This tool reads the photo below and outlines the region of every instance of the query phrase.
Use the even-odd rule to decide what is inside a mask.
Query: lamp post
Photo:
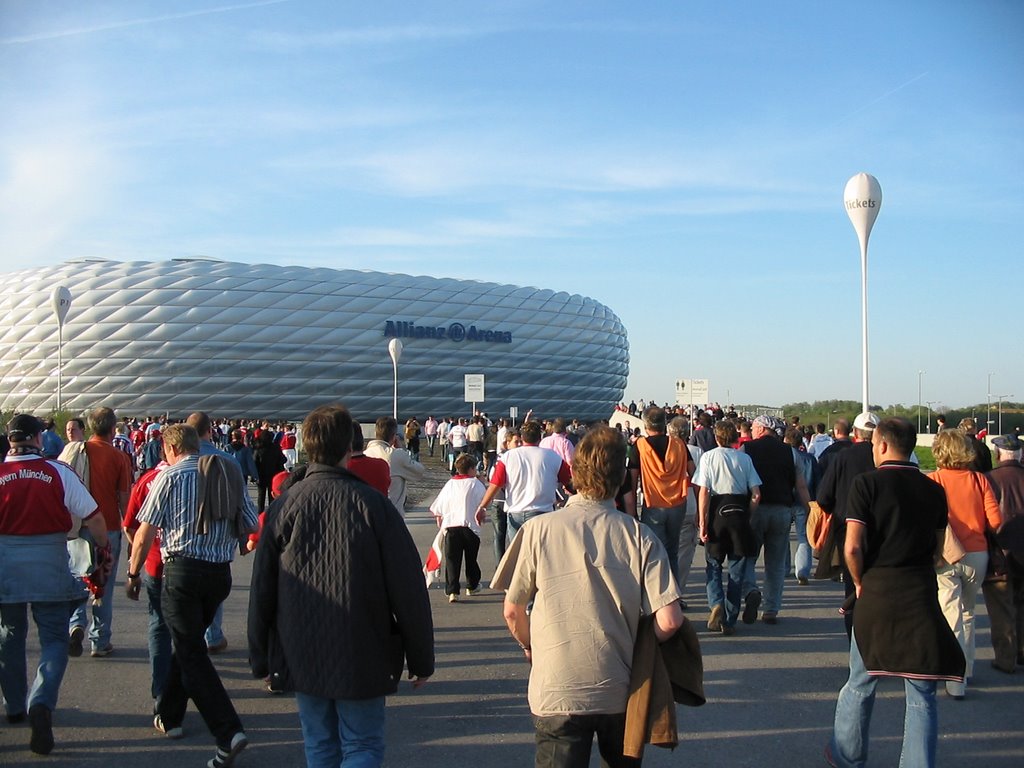
[[[1002,414],[1001,405],[1003,400],[1015,396],[1011,394],[1004,394],[1002,395],[998,395],[998,434],[1001,435],[1003,434],[1002,429]]]
[[[393,403],[393,416],[397,423],[398,407],[398,363],[403,350],[403,344],[399,339],[394,338],[389,341],[388,350],[393,364],[394,378]]]
[[[70,307],[72,296],[69,290],[63,286],[56,286],[51,293],[51,305],[57,320],[58,328],[58,353],[56,410],[60,411],[62,407],[62,376],[63,362],[62,358],[63,336],[63,325]]]
[[[922,400],[922,388],[923,376],[926,372],[922,370],[918,370],[919,382],[919,396],[917,413],[918,417],[918,422],[917,431],[919,435],[921,432],[921,422]]]
[[[925,401],[928,408],[928,415],[927,428],[929,435],[931,431],[930,426],[932,409],[932,405],[939,401]]]
[[[988,372],[987,393],[987,413],[985,429],[991,431],[992,420],[991,419],[991,404],[992,394],[991,379],[995,372]]]
[[[844,190],[844,204],[848,215],[857,234],[861,253],[862,281],[862,380],[863,412],[869,411],[868,372],[867,275],[867,251],[869,236],[881,206],[882,194],[880,186],[876,178],[866,173],[859,173],[849,179]]]

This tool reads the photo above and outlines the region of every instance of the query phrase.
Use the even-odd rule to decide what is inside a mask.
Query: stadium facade
[[[399,417],[467,414],[471,406],[464,401],[464,375],[484,374],[485,400],[478,407],[497,417],[513,406],[540,414],[605,419],[622,397],[628,376],[629,352],[626,330],[612,310],[587,297],[537,288],[376,272],[242,264],[204,259],[183,259],[160,262],[78,261],[6,274],[0,309],[0,408],[42,414],[56,408],[58,329],[50,298],[55,286],[65,285],[74,296],[63,330],[63,407],[75,413],[106,403],[125,415],[167,413],[177,417],[198,409],[215,415],[298,419],[320,404],[341,401],[363,422],[392,412],[393,370],[387,348],[390,338],[399,338],[405,346],[399,364]]]

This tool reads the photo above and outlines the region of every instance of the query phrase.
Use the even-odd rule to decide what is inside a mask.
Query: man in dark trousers
[[[169,466],[158,475],[137,517],[140,522],[132,550],[126,584],[129,599],[138,600],[140,589],[140,573],[156,533],[160,529],[164,571],[161,601],[164,619],[172,635],[173,651],[167,684],[157,702],[154,728],[165,734],[179,733],[189,699],[193,701],[217,743],[217,750],[208,768],[228,768],[248,742],[236,711],[210,658],[204,634],[216,611],[231,590],[231,563],[242,542],[257,528],[257,512],[248,495],[238,463],[226,456],[209,455],[200,457],[200,439],[194,427],[176,423],[163,430],[164,451]]]
[[[883,421],[874,429],[871,443],[876,470],[858,476],[852,485],[846,508],[847,526],[844,553],[857,598],[848,679],[837,700],[833,735],[824,752],[827,763],[838,768],[864,766],[868,757],[868,735],[877,682],[880,675],[905,678],[906,712],[900,765],[935,766],[938,728],[935,696],[937,680],[962,680],[965,668],[964,655],[939,606],[934,559],[942,550],[948,514],[944,490],[926,477],[909,460],[916,443],[916,429],[906,419],[892,418]]]
[[[836,572],[833,563],[838,562],[838,570],[842,573],[846,599],[854,593],[853,585],[846,570],[843,554],[845,531],[845,509],[850,489],[856,477],[874,469],[871,438],[879,419],[874,413],[863,412],[857,416],[854,425],[854,441],[849,448],[836,455],[818,488],[816,500],[824,513],[831,516],[829,533],[821,552],[816,574],[816,578],[831,578]],[[845,612],[844,616],[848,638],[852,632],[852,613]]]
[[[997,533],[997,539],[1002,562],[990,561],[989,570],[994,578],[986,579],[982,586],[991,625],[992,642],[995,655],[992,665],[996,670],[1009,674],[1014,674],[1016,665],[1024,665],[1024,466],[1021,462],[1024,443],[1013,434],[994,438],[993,442],[997,456],[997,465],[987,476],[1000,507],[1002,523]]]
[[[764,608],[761,621],[774,626],[778,620],[789,553],[789,534],[799,504],[807,511],[809,504],[809,495],[803,471],[797,471],[795,450],[781,440],[774,429],[781,424],[774,417],[762,415],[755,418],[752,427],[752,439],[741,447],[750,457],[761,480],[761,502],[755,514],[751,518],[751,524],[764,550]],[[758,555],[756,551],[748,560],[744,580],[745,604],[742,620],[746,623],[753,623],[762,596],[756,588],[754,565]]]

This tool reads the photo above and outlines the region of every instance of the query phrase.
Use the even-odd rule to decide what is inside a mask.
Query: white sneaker
[[[448,602],[450,603],[454,603],[458,601],[458,595],[453,593],[448,595]]]

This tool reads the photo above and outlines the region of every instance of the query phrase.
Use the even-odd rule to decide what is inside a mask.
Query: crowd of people
[[[433,627],[424,570],[445,570],[444,591],[451,604],[485,587],[479,561],[483,524],[490,520],[497,571],[489,587],[505,590],[504,620],[531,665],[529,702],[536,730],[538,766],[586,765],[595,736],[605,765],[640,765],[639,749],[652,732],[627,716],[627,699],[657,653],[677,684],[702,700],[700,686],[687,677],[695,644],[684,593],[700,547],[709,631],[729,636],[758,620],[771,627],[783,620],[788,576],[800,587],[819,577],[843,582],[851,674],[837,701],[835,728],[824,757],[833,766],[863,765],[875,686],[880,675],[905,679],[908,710],[903,751],[921,765],[935,764],[937,681],[956,700],[964,700],[975,659],[974,615],[980,594],[989,606],[996,670],[1012,674],[1024,661],[1024,468],[1016,436],[995,438],[995,460],[968,420],[935,436],[936,472],[926,476],[914,465],[915,432],[906,421],[863,412],[854,421],[808,427],[763,413],[746,419],[731,408],[661,407],[640,402],[618,410],[643,422],[584,423],[568,419],[442,418],[376,419],[370,440],[343,406],[318,407],[301,424],[215,419],[199,411],[177,424],[165,417],[120,420],[105,406],[68,422],[63,441],[52,422],[21,414],[8,424],[9,449],[0,479],[0,679],[9,723],[29,720],[31,751],[47,755],[53,748],[52,717],[68,657],[114,654],[112,583],[124,548],[127,597],[147,600],[153,727],[170,738],[181,738],[187,701],[193,700],[216,744],[210,768],[230,766],[249,739],[209,656],[228,647],[221,625],[234,556],[255,551],[247,637],[253,671],[271,692],[295,691],[308,765],[379,765],[384,755],[384,703],[406,668],[417,688],[434,673]],[[427,506],[439,526],[433,562],[424,567],[404,520],[411,484],[428,477],[423,455],[440,458],[451,477]],[[43,650],[35,682],[29,689],[24,652],[30,604]],[[674,713],[675,705],[651,699],[642,708]]]

